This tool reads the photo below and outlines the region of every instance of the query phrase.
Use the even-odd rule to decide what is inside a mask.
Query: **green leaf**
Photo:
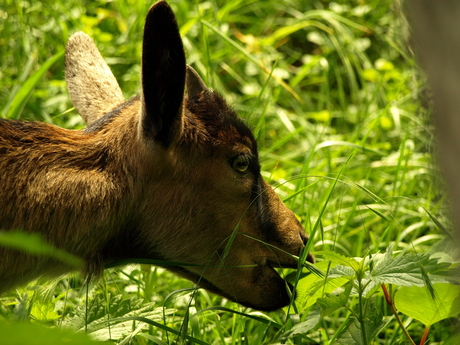
[[[386,283],[404,286],[413,286],[411,285],[423,286],[424,282],[420,270],[419,257],[412,254],[399,255],[393,259],[391,252],[387,251],[381,261],[374,260],[375,265],[370,275],[371,279],[375,281],[377,284]]]
[[[456,316],[460,310],[460,286],[451,284],[433,284],[434,294],[434,299],[425,287],[419,287],[415,286],[409,287],[403,287],[396,292],[395,296],[395,307],[401,312],[413,318],[418,320],[427,326],[430,326],[435,323],[446,318]]]
[[[19,250],[35,255],[47,256],[56,259],[77,269],[82,267],[84,263],[83,260],[63,250],[56,248],[44,241],[40,235],[35,233],[28,233],[20,231],[16,231],[10,232],[0,231],[0,246],[10,247]]]
[[[166,326],[162,321],[161,323],[151,319],[145,317],[135,316],[128,317],[121,317],[110,320],[104,321],[100,325],[108,325],[109,323],[122,324],[119,326],[126,328],[126,322],[136,322],[145,323],[146,328],[149,325],[162,329],[168,332],[179,336],[181,333],[173,328]],[[196,343],[202,345],[207,345],[209,344],[199,339],[187,335],[186,340],[192,343]],[[107,330],[110,335],[110,330],[114,330],[111,328]]]
[[[310,274],[304,278],[299,281],[297,285],[297,300],[304,310],[305,309],[315,304],[318,298],[322,298],[326,293],[330,293],[336,290],[348,282],[349,282],[349,278],[339,277],[341,278],[331,278],[327,277],[327,279],[313,274]],[[326,261],[322,261],[315,264],[317,268],[325,272],[326,272],[331,263]]]
[[[319,322],[321,318],[321,314],[319,310],[319,309],[316,308],[310,312],[307,317],[305,321],[299,323],[294,325],[291,329],[288,330],[284,333],[283,338],[286,339],[296,335],[305,334],[307,333],[316,326]]]
[[[348,284],[343,292],[337,295],[328,294],[326,297],[317,299],[317,303],[321,309],[321,313],[322,317],[326,316],[332,313],[338,309],[346,305],[348,301],[353,285],[351,284],[352,283]]]
[[[34,303],[33,305],[30,313],[34,320],[45,321],[55,320],[60,318],[61,316],[55,310],[55,305],[52,303]]]
[[[374,255],[372,259],[374,267],[370,274],[369,278],[377,284],[387,283],[402,286],[417,286],[422,287],[426,285],[427,279],[431,282],[447,282],[448,278],[443,276],[433,275],[433,273],[442,273],[442,270],[445,269],[445,265],[439,265],[437,260],[432,259],[426,254],[422,254],[406,253],[393,257],[392,250],[390,246],[384,255]]]
[[[319,144],[315,147],[315,151],[318,151],[326,147],[337,146],[342,146],[351,147],[356,149],[360,151],[372,153],[381,156],[385,156],[385,153],[381,152],[380,151],[371,149],[368,147],[356,144],[351,142],[334,140],[328,140],[330,141],[326,141]]]
[[[90,339],[87,335],[80,333],[75,333],[69,330],[52,329],[41,326],[37,324],[23,323],[4,323],[0,323],[1,345],[22,345],[26,344],[31,345],[46,345],[55,344],[78,345],[94,345],[98,343]]]
[[[68,318],[63,322],[63,326],[71,328],[75,331],[86,332],[92,335],[95,339],[103,341],[114,340],[118,341],[132,333],[135,319],[131,319],[132,322],[127,322],[127,318],[134,318],[139,317],[151,320],[162,321],[164,316],[174,313],[175,309],[166,309],[158,306],[154,303],[145,303],[143,299],[131,298],[127,299],[121,295],[110,297],[109,301],[104,300],[102,296],[98,296],[89,302],[89,305],[81,305],[75,312],[74,316]],[[145,327],[149,326],[145,323]]]
[[[356,276],[356,272],[350,267],[341,265],[337,265],[337,266],[331,269],[329,273],[329,276],[332,278],[341,277],[345,277],[350,279],[355,277]]]

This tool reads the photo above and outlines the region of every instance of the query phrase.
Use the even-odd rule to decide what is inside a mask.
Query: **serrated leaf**
[[[410,258],[402,258],[385,267],[381,267],[381,269],[372,271],[371,277],[377,285],[378,284],[387,283],[402,286],[424,286],[424,281],[420,272],[419,267],[412,262],[410,262]]]
[[[329,273],[329,277],[334,278],[342,277],[350,279],[355,277],[356,276],[356,272],[350,267],[341,265],[337,265],[337,266],[331,269]]]
[[[362,266],[361,263],[354,258],[347,257],[334,252],[318,251],[320,252],[315,252],[315,254],[323,257],[324,259],[329,260],[333,263],[340,265],[351,267],[354,271],[360,271]]]
[[[109,298],[109,301],[104,300],[102,296],[97,296],[91,300],[89,306],[83,305],[77,309],[74,316],[69,318],[63,322],[63,326],[71,328],[76,331],[84,331],[92,335],[95,339],[103,341],[112,340],[119,340],[132,332],[133,328],[133,321],[125,321],[129,317],[140,317],[151,320],[162,321],[164,316],[174,313],[175,309],[165,309],[162,307],[157,307],[155,303],[146,303],[141,299],[131,298],[127,299],[120,295]],[[114,320],[109,327],[108,321]],[[125,318],[123,321],[115,319]],[[147,323],[144,327],[148,327]]]
[[[128,322],[138,322],[143,323],[147,326],[152,326],[166,331],[172,334],[179,336],[182,334],[175,329],[168,326],[163,323],[163,320],[160,322],[150,319],[144,317],[136,316],[132,316],[130,317],[122,317],[113,319],[113,320],[102,322],[104,324],[115,323],[113,324]],[[186,336],[186,340],[190,342],[190,343],[194,343],[202,345],[209,345],[209,344],[197,338],[187,335]]]
[[[44,321],[49,321],[58,319],[62,316],[56,312],[54,308],[56,306],[52,303],[44,303],[46,304],[38,303],[34,303],[31,309],[30,315],[35,319],[33,320]]]
[[[419,254],[407,253],[395,257],[387,256],[381,261],[375,264],[374,268],[369,276],[376,284],[392,284],[402,286],[425,286],[427,278],[433,283],[437,282],[441,283],[449,281],[447,276],[433,275],[433,273],[442,273],[435,271],[439,270],[433,265],[436,260],[430,260],[428,256],[424,254]]]
[[[321,319],[321,314],[319,309],[315,307],[308,315],[305,321],[299,323],[294,325],[291,329],[288,330],[284,333],[283,338],[286,339],[296,335],[305,334],[307,333],[317,325]]]
[[[427,326],[431,325],[446,318],[456,316],[460,310],[460,286],[451,284],[433,284],[434,298],[432,297],[430,292],[424,287],[419,287],[415,286],[409,287],[403,287],[396,292],[395,296],[395,305],[398,310],[403,313],[418,320]]]
[[[383,256],[375,256],[371,259],[375,266],[370,273],[369,278],[373,280],[376,284],[380,284],[384,283],[402,286],[413,286],[413,285],[421,287],[426,285],[426,280],[428,279],[432,282],[445,282],[449,280],[445,277],[432,275],[428,276],[429,273],[434,273],[440,269],[436,267],[437,261],[431,259],[425,254],[406,253],[393,257],[392,252],[392,248],[391,246]]]

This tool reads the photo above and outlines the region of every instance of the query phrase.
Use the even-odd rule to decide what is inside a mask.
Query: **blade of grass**
[[[266,67],[258,60],[253,57],[249,52],[225,34],[220,30],[205,20],[201,20],[202,23],[213,31],[229,43],[235,48],[248,58],[251,62],[255,63],[259,68],[269,75],[271,74],[271,70]],[[290,86],[281,79],[275,75],[272,75],[273,79],[275,80],[284,88],[296,98],[299,102],[303,103],[302,99]]]
[[[20,114],[26,103],[29,97],[32,93],[37,84],[42,77],[49,69],[53,64],[64,56],[64,51],[60,51],[50,58],[35,72],[26,80],[7,107],[2,110],[2,113],[5,118],[12,118],[16,119],[19,118]]]
[[[16,249],[33,255],[50,257],[62,262],[75,268],[75,269],[79,269],[83,267],[84,261],[78,257],[58,248],[54,247],[43,240],[42,237],[34,233],[27,233],[19,231],[11,232],[0,231],[0,246]]]

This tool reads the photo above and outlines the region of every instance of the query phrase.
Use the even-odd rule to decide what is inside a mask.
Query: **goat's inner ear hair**
[[[150,9],[145,22],[142,58],[142,80],[143,106],[142,128],[145,135],[167,147],[180,135],[182,123],[182,106],[184,95],[186,72],[186,65],[185,54],[177,23],[174,14],[169,6],[165,3],[158,3]]]

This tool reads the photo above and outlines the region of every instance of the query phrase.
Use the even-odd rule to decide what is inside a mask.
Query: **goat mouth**
[[[210,279],[204,272],[195,272],[188,267],[180,266],[166,267],[187,279],[192,281],[200,287],[235,302],[247,307],[262,311],[275,311],[288,305],[296,298],[296,292],[294,286],[285,279],[282,272],[276,270],[280,268],[293,269],[300,269],[298,261],[292,258],[279,258],[282,260],[261,260],[252,267],[252,272],[250,281],[246,281],[244,289],[241,284],[239,288],[234,289],[231,285],[241,283],[242,276],[238,272],[226,276],[227,284],[222,285],[222,281]],[[311,263],[315,262],[313,255],[309,252],[305,260]],[[259,291],[258,295],[253,292]]]
[[[297,263],[283,263],[272,261],[268,261],[264,264],[274,269],[276,268],[283,269],[297,269],[298,267]]]
[[[275,268],[281,267],[284,268],[297,269],[297,264],[291,263],[285,263],[264,261],[266,262],[254,266],[253,282],[255,290],[263,285],[262,294],[268,291],[269,299],[253,303],[251,300],[246,298],[245,294],[235,295],[231,293],[232,289],[228,291],[218,286],[202,274],[195,273],[184,267],[174,267],[173,271],[182,276],[194,282],[200,287],[238,303],[244,306],[263,311],[273,311],[285,307],[291,302],[295,295],[295,290],[292,284],[286,281],[282,276]]]
[[[299,269],[299,261],[294,259],[287,262],[288,261],[283,261],[267,260],[264,264],[269,265],[272,267],[278,268],[295,269]],[[314,256],[310,253],[308,253],[306,259],[307,262],[314,264],[315,260]]]

